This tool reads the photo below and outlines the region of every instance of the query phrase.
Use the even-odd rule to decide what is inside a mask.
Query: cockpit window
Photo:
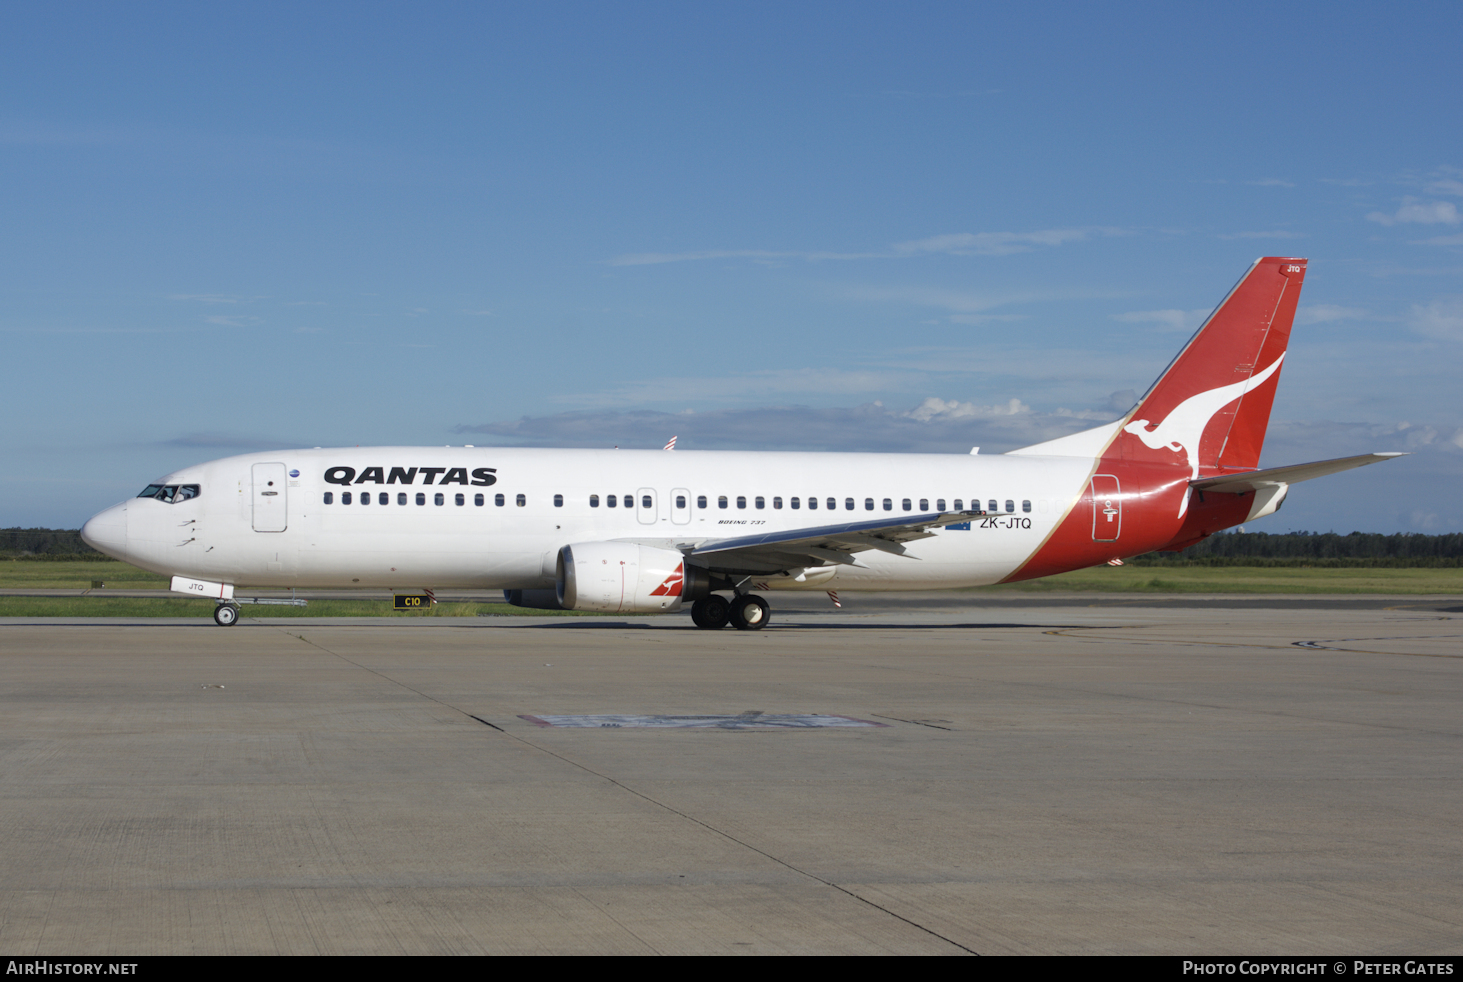
[[[150,485],[137,497],[144,498],[153,498],[168,503],[176,503],[192,499],[199,496],[201,489],[199,485]]]

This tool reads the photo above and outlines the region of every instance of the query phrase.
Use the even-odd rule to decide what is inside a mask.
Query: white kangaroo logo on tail
[[[1212,419],[1221,409],[1260,385],[1278,370],[1284,357],[1283,352],[1269,367],[1245,380],[1198,393],[1186,399],[1173,408],[1162,422],[1148,430],[1150,423],[1145,419],[1134,420],[1122,429],[1136,436],[1151,449],[1165,448],[1176,453],[1183,452],[1191,468],[1193,480],[1198,478],[1200,465],[1198,451],[1203,434]],[[1177,515],[1181,518],[1186,512],[1190,492],[1187,488]]]

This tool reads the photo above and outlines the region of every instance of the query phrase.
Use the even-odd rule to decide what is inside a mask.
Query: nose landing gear
[[[230,627],[237,623],[239,616],[239,608],[233,604],[221,603],[215,606],[214,619],[219,626]]]

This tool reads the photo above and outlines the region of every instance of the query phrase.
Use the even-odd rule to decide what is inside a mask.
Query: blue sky
[[[1457,531],[1463,524],[1463,408],[1463,142],[1459,4],[996,5],[840,4],[245,4],[12,4],[0,11],[0,338],[5,343],[0,525],[71,527],[170,469],[233,453],[292,446],[414,443],[657,447],[677,433],[680,447],[998,452],[1117,417],[1257,255],[1303,255],[1312,261],[1262,463],[1276,465],[1377,450],[1412,450],[1414,457],[1300,486],[1264,530]]]

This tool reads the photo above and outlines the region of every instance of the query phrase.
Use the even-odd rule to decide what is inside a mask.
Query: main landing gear
[[[692,606],[692,618],[697,627],[710,630],[720,629],[730,623],[738,630],[759,630],[766,626],[770,617],[769,604],[761,597],[749,594],[740,595],[729,601],[718,594],[711,594],[694,602]]]
[[[216,606],[213,617],[216,623],[220,626],[229,627],[237,624],[239,616],[239,608],[235,604],[221,603]]]

